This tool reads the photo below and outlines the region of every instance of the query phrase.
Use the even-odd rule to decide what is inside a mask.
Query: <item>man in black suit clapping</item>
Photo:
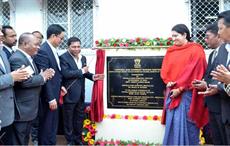
[[[14,89],[15,93],[16,100],[16,107],[15,120],[13,124],[15,133],[16,135],[15,139],[13,140],[13,144],[18,145],[28,145],[29,141],[29,136],[31,129],[32,119],[33,121],[36,117],[38,113],[39,100],[41,87],[47,80],[53,77],[54,73],[55,73],[53,69],[46,69],[43,73],[43,71],[39,72],[36,66],[33,61],[32,56],[34,56],[37,52],[40,46],[39,41],[32,33],[23,33],[19,38],[19,46],[18,44],[19,49],[13,54],[12,55],[9,60],[11,66],[11,70],[16,70],[20,68],[21,66],[25,66],[25,70],[29,73],[30,77],[27,80],[20,82],[15,83]]]

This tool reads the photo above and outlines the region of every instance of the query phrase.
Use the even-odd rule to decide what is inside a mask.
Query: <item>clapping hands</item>
[[[228,69],[223,65],[218,65],[216,68],[216,70],[211,72],[211,76],[212,75],[214,80],[217,80],[223,83],[228,84],[230,83],[230,73]]]
[[[14,81],[22,81],[28,79],[30,77],[29,73],[25,70],[25,66],[23,65],[22,67],[16,70],[11,72],[11,75]]]
[[[44,70],[46,71],[41,70],[40,75],[42,75],[45,81],[46,81],[52,78],[55,74],[55,73],[54,69],[50,68],[48,69]]]

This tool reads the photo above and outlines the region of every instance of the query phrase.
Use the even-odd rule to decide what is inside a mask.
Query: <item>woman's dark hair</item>
[[[191,41],[190,32],[186,25],[184,24],[179,24],[175,25],[172,29],[172,31],[177,31],[175,32],[179,33],[183,35],[186,34],[186,38],[190,43]]]

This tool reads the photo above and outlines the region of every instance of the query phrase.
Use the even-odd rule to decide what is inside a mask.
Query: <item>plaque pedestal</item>
[[[109,140],[117,140],[132,141],[136,140],[147,143],[157,143],[161,144],[163,139],[164,127],[160,122],[163,103],[163,90],[164,86],[160,77],[160,71],[162,59],[166,52],[166,49],[140,49],[136,48],[135,50],[123,49],[110,49],[106,50],[105,78],[104,83],[104,119],[101,123],[97,123],[96,142],[98,139]]]

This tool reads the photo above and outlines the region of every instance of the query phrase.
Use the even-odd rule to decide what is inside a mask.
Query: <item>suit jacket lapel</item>
[[[17,52],[21,54],[26,61],[27,64],[25,65],[30,65],[33,70],[34,70],[34,74],[38,74],[38,71],[35,64],[33,63],[32,65],[31,63],[27,57],[24,55],[26,54],[24,54],[20,51],[17,50],[15,53]]]
[[[67,51],[67,57],[69,58],[70,64],[74,67],[72,68],[76,68],[79,69],[73,57],[74,56],[70,56],[72,55]]]
[[[4,53],[1,49],[0,54],[2,59],[5,67],[6,73],[9,73],[11,71],[10,67],[6,54],[4,54]],[[4,69],[1,67],[3,66],[0,67],[1,71],[5,73]]]
[[[219,48],[219,52],[216,59],[216,63],[219,64],[224,64],[222,65],[226,66],[228,55],[228,53],[225,47],[225,44],[223,45]]]
[[[52,50],[51,49],[48,43],[46,42],[47,47],[44,48],[47,50],[47,51],[52,63],[54,64],[54,67],[55,65],[58,70],[59,70],[59,69],[56,58],[55,57]]]
[[[212,51],[209,57],[208,62],[208,66],[206,67],[208,67],[206,71],[205,75],[209,75],[211,70],[212,70],[214,62],[213,63],[211,62],[213,55],[213,51]]]

